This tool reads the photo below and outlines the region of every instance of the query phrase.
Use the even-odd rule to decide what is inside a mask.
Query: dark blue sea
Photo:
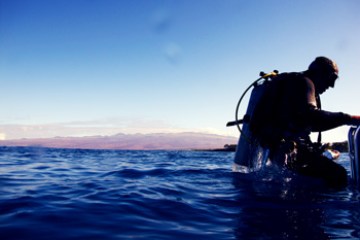
[[[359,191],[351,184],[347,188],[339,190],[328,188],[318,181],[271,169],[249,174],[231,172],[231,168],[234,152],[184,151],[122,151],[0,147],[0,239],[188,239],[350,239],[360,239],[360,216]],[[339,162],[349,170],[348,156],[342,153]]]

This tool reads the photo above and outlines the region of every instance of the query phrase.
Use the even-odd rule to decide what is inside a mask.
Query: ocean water
[[[359,191],[351,184],[346,188],[341,190],[329,189],[320,182],[274,169],[248,174],[231,172],[231,168],[234,152],[182,151],[119,151],[0,147],[0,239],[199,239],[360,239],[360,216]],[[339,161],[349,170],[348,155],[342,154]]]

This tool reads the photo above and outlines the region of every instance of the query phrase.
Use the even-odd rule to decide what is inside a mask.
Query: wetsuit
[[[309,136],[311,132],[324,131],[338,127],[349,123],[351,119],[350,115],[340,112],[333,112],[325,111],[320,109],[320,99],[315,89],[314,83],[302,73],[283,73],[274,79],[260,100],[254,111],[250,124],[250,128],[263,146],[269,148],[273,159],[282,160],[288,168],[305,175],[322,178],[332,185],[345,185],[347,181],[347,175],[345,169],[327,158],[322,156],[316,145],[312,143]]]

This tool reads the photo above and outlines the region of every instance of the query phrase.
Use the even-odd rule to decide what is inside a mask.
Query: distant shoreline
[[[64,137],[46,138],[30,139],[8,140],[4,140],[0,141],[0,146],[26,146],[58,148],[75,149],[100,149],[123,150],[181,150],[204,149],[214,149],[221,148],[229,143],[235,143],[238,138],[213,134],[186,132],[182,133],[164,133],[142,134],[118,134],[110,136],[99,136],[77,137]]]
[[[192,149],[195,151],[203,151],[220,152],[235,152],[236,150],[237,145],[235,144],[227,144],[222,148],[206,149]]]
[[[72,149],[85,150],[106,151],[106,150],[113,151],[194,151],[221,152],[235,152],[236,150],[236,145],[232,145],[232,147],[216,148],[191,149],[187,148],[181,149],[182,148],[174,149],[159,148],[157,149],[130,149],[108,148],[97,148],[67,147],[46,146],[36,145],[0,145],[0,148],[37,148],[58,149],[67,149],[71,150]],[[337,150],[340,152],[348,152],[348,143],[346,142],[340,142],[338,143],[333,143],[330,148],[330,149]]]

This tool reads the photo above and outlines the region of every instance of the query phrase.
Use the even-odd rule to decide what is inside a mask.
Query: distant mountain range
[[[135,150],[173,150],[192,149],[196,150],[201,149],[215,149],[222,148],[226,145],[231,145],[237,143],[237,138],[233,137],[211,134],[184,132],[186,133],[165,133],[143,134],[119,134],[111,136],[100,136],[78,137],[62,137],[48,138],[30,139],[8,140],[0,141],[0,146],[33,146],[59,148],[69,148],[92,149],[112,149]]]

